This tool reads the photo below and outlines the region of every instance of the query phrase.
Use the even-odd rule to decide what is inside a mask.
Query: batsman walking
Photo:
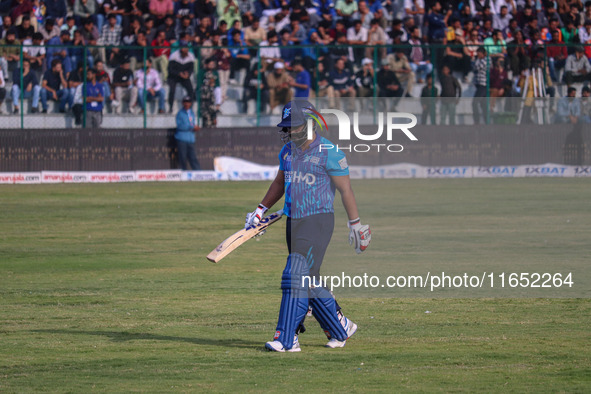
[[[272,341],[267,342],[265,346],[269,351],[286,352],[300,351],[298,333],[309,308],[329,339],[327,347],[336,348],[345,346],[346,340],[356,332],[357,325],[341,314],[340,308],[329,291],[303,278],[315,278],[319,284],[319,271],[334,228],[334,207],[335,189],[339,190],[343,204],[348,216],[349,242],[359,254],[368,247],[371,237],[369,226],[361,224],[354,194],[351,186],[347,161],[343,152],[338,150],[330,141],[319,135],[318,113],[310,102],[302,100],[288,102],[283,108],[281,121],[278,125],[280,137],[285,144],[279,155],[279,172],[258,207],[246,216],[246,227],[257,224],[268,210],[285,194],[284,213],[287,217],[286,238],[289,253],[281,281],[282,297],[276,331]],[[312,127],[312,134],[308,136],[309,120]]]

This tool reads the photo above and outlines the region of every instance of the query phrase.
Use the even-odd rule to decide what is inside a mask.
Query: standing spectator
[[[32,99],[31,113],[36,113],[40,110],[38,108],[41,88],[40,86],[37,77],[34,72],[31,71],[30,63],[28,59],[23,59],[22,75],[23,99]],[[19,107],[21,91],[20,85],[21,77],[21,69],[14,69],[12,90],[11,92],[13,103],[13,114],[19,114]]]
[[[55,25],[55,21],[51,18],[47,18],[44,25],[40,27],[39,27],[38,31],[42,34],[45,42],[47,42],[51,39],[60,35],[60,31],[59,27]]]
[[[181,84],[185,89],[189,97],[194,97],[194,92],[190,77],[194,69],[195,56],[189,51],[187,42],[180,41],[181,48],[170,56],[169,63],[168,81],[170,90],[168,99],[169,103],[169,112],[172,113],[175,93],[177,84]]]
[[[338,59],[335,65],[335,69],[330,74],[330,83],[334,90],[337,108],[344,109],[341,103],[341,97],[348,97],[354,99],[356,96],[356,92],[354,86],[354,82],[349,71],[345,69],[345,63],[343,59]],[[353,100],[348,100],[346,106],[350,108],[350,104],[353,104]]]
[[[102,114],[104,98],[104,94],[103,85],[96,80],[96,72],[93,68],[89,68],[87,72],[86,95],[86,117],[87,121],[86,126],[92,128],[99,128],[102,123]]]
[[[426,83],[421,92],[421,97],[420,99],[422,108],[421,123],[422,124],[426,125],[430,117],[431,120],[431,124],[434,125],[436,124],[436,120],[435,99],[438,95],[438,91],[436,87],[433,86],[433,80],[431,75],[428,75],[426,81]]]
[[[156,39],[150,44],[153,48],[154,62],[154,66],[156,70],[161,72],[163,81],[168,79],[168,67],[170,52],[170,43],[166,39],[166,33],[162,30],[157,32]]]
[[[40,91],[42,107],[43,107],[43,113],[47,113],[48,109],[47,100],[50,99],[59,102],[59,113],[65,113],[69,95],[69,92],[67,88],[67,83],[62,66],[62,62],[57,58],[52,60],[51,65],[51,69],[48,69],[44,74],[41,86],[41,91]]]
[[[581,104],[578,98],[576,98],[576,88],[572,87],[569,87],[567,93],[567,97],[562,97],[558,102],[557,108],[557,112],[555,118],[555,123],[569,123],[574,124],[578,123],[579,119],[581,115]]]
[[[570,86],[575,82],[580,82],[591,81],[591,65],[588,60],[584,55],[584,48],[581,46],[577,46],[575,49],[575,53],[568,56],[566,61],[564,79],[565,83]]]
[[[203,127],[215,127],[217,124],[217,114],[221,101],[221,94],[219,84],[219,76],[216,69],[216,62],[214,58],[210,58],[205,61],[205,68],[200,73],[198,80],[200,84],[200,111],[202,119],[202,123]]]
[[[146,110],[146,102],[158,98],[158,114],[165,114],[165,92],[163,88],[162,82],[158,73],[154,68],[153,70],[151,61],[148,57],[146,61],[146,67],[145,74],[143,68],[141,68],[135,72],[135,79],[138,90],[138,94],[140,106],[145,113]],[[144,94],[146,94],[146,101],[144,101]]]
[[[16,39],[16,32],[12,29],[7,32],[6,37],[0,41],[0,68],[3,72],[4,75],[8,75],[8,73],[14,70],[17,66],[20,60],[20,41]]]
[[[292,79],[290,82],[291,87],[295,88],[295,98],[308,98],[310,93],[311,81],[311,77],[308,71],[304,69],[302,62],[297,59],[292,65],[293,69],[296,74],[295,80]]]
[[[124,58],[121,65],[114,71],[112,86],[114,87],[115,95],[115,101],[112,103],[115,108],[115,113],[121,114],[123,101],[124,100],[128,101],[128,111],[131,113],[136,113],[135,107],[137,102],[138,90],[134,83],[134,76],[132,71],[130,68],[130,58]]]
[[[104,96],[103,104],[103,108],[105,108],[106,100],[107,96],[111,101],[114,100],[114,94],[111,88],[111,82],[109,74],[105,70],[103,61],[98,60],[95,65],[96,76],[96,80],[103,85]]]
[[[58,59],[62,65],[66,78],[73,68],[68,52],[70,48],[70,35],[67,30],[63,30],[58,37],[54,37],[47,42],[48,47],[46,51],[46,68],[50,68],[53,60]]]
[[[422,43],[420,35],[420,31],[418,27],[415,26],[410,29],[409,45],[413,45],[409,57],[410,66],[412,70],[416,75],[419,83],[423,83],[427,75],[432,73],[433,66],[426,56],[425,50]]]
[[[83,107],[84,101],[84,94],[83,92],[84,84],[82,84],[77,86],[74,92],[72,111],[74,115],[75,121],[75,125],[82,125],[82,118],[84,111]]]
[[[446,118],[449,118],[449,125],[455,125],[456,108],[462,93],[460,82],[451,74],[451,70],[448,65],[443,65],[440,77],[441,91],[440,98],[441,96],[440,117],[441,117],[440,124],[445,126],[446,122]]]
[[[84,64],[80,63],[75,70],[71,72],[67,79],[68,87],[68,104],[70,108],[73,108],[76,88],[84,82]]]
[[[487,95],[488,66],[486,57],[487,55],[486,49],[480,47],[477,51],[477,59],[474,65],[474,82],[476,90],[472,104],[474,123],[479,124],[481,120],[486,121],[486,100],[484,99]]]
[[[105,47],[99,49],[99,59],[106,63],[113,66],[117,65],[117,57],[120,51],[118,47],[121,43],[122,34],[122,30],[121,26],[117,24],[117,15],[112,13],[108,17],[108,23],[103,26],[98,44]]]
[[[375,74],[373,65],[373,61],[369,58],[364,58],[362,61],[362,69],[357,72],[355,76],[355,84],[357,88],[357,97],[372,97],[374,94],[374,80]]]
[[[271,112],[278,106],[282,106],[292,100],[292,93],[289,84],[290,77],[285,72],[285,65],[281,62],[276,62],[274,66],[274,71],[267,76],[267,85],[269,89],[269,101]]]
[[[195,141],[195,132],[200,129],[196,121],[192,108],[193,101],[191,96],[185,96],[182,101],[183,108],[176,114],[176,128],[175,139],[177,143],[178,155],[179,163],[182,170],[187,170],[187,160],[192,170],[200,170],[200,166],[196,156],[194,147]]]
[[[499,58],[497,59],[493,59],[493,67],[490,73],[490,107],[491,111],[494,111],[496,103],[496,98],[505,96],[505,81],[508,80],[508,76],[507,72],[504,67],[504,58]]]
[[[30,61],[31,65],[31,69],[40,75],[42,71],[45,59],[46,51],[45,47],[43,44],[43,37],[41,33],[37,32],[33,34],[32,42],[24,42],[23,53],[23,57]]]

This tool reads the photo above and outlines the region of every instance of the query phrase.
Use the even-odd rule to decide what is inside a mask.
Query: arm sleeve
[[[284,161],[283,156],[284,158],[287,148],[284,144],[284,146],[281,150],[278,156],[279,162],[279,170],[284,171],[285,171]]]
[[[344,152],[333,148],[328,150],[328,155],[326,167],[327,167],[327,173],[332,176],[342,176],[349,175],[349,169],[347,161]]]

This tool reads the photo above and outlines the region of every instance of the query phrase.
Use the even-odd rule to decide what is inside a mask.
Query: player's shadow
[[[160,341],[183,342],[198,345],[229,347],[253,348],[262,346],[260,342],[247,341],[240,339],[217,339],[189,337],[182,337],[162,335],[146,333],[134,333],[123,331],[89,331],[79,330],[57,329],[37,329],[30,332],[72,335],[88,335],[108,337],[112,342],[125,342],[139,340],[151,340]]]

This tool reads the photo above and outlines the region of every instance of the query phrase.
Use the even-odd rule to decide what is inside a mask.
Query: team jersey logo
[[[283,114],[283,119],[285,119],[289,117],[290,116],[291,108],[285,108]]]

